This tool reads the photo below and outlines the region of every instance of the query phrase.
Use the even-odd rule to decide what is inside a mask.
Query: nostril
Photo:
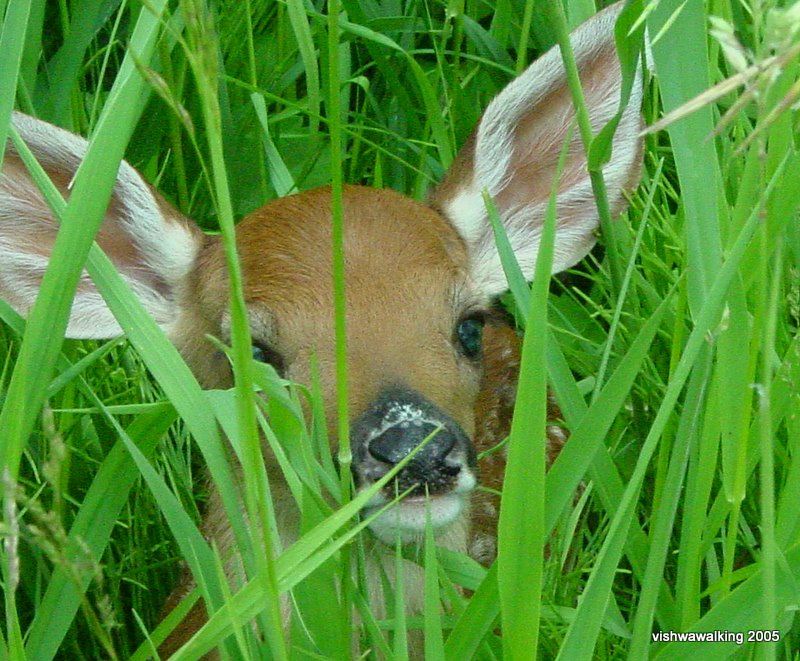
[[[382,462],[392,466],[400,462],[435,431],[439,430],[417,454],[414,460],[418,458],[441,463],[455,446],[455,436],[448,431],[431,424],[414,424],[402,423],[390,427],[369,442],[368,451],[372,457]]]

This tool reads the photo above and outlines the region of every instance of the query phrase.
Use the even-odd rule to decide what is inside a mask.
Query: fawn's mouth
[[[466,519],[464,515],[470,500],[470,496],[478,481],[471,470],[461,470],[453,489],[445,493],[426,495],[413,494],[394,502],[381,491],[373,497],[364,509],[363,515],[366,519],[388,505],[390,506],[369,524],[369,528],[378,539],[389,545],[395,544],[398,539],[404,544],[423,542],[428,519],[435,534]]]

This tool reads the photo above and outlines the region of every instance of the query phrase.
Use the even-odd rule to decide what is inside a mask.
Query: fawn
[[[496,504],[487,498],[474,499],[478,479],[477,452],[502,441],[513,406],[519,343],[512,329],[491,320],[490,304],[507,288],[481,192],[490,192],[524,274],[532,276],[545,210],[559,154],[572,128],[575,116],[559,52],[552,49],[514,80],[491,103],[444,180],[422,204],[387,190],[346,185],[344,192],[348,349],[353,466],[356,489],[363,489],[387,473],[437,427],[442,429],[398,474],[396,483],[411,494],[370,526],[377,539],[393,544],[397,536],[410,545],[423,539],[426,498],[438,543],[488,563],[494,555]],[[322,188],[275,200],[245,218],[237,227],[237,244],[243,270],[255,357],[272,363],[286,379],[308,384],[312,353],[319,364],[331,438],[335,440],[331,270],[330,189]],[[96,238],[206,387],[228,387],[232,378],[228,362],[205,335],[228,340],[227,277],[219,239],[205,235],[157,194],[132,167],[123,161],[104,224]],[[33,303],[57,227],[18,155],[10,147],[0,179],[0,295],[23,315]],[[595,131],[617,114],[622,79],[612,29],[621,9],[619,4],[597,14],[573,33],[572,41]],[[572,131],[568,160],[560,178],[554,272],[566,269],[584,257],[595,241],[597,212],[578,131]],[[64,195],[87,147],[83,138],[17,113],[14,125]],[[614,138],[612,158],[604,170],[612,210],[620,211],[626,204],[622,192],[636,185],[641,163],[640,124],[641,83],[637,81]],[[111,338],[122,331],[85,273],[74,299],[68,332],[74,338]],[[298,513],[274,457],[265,451],[283,545],[295,539]],[[233,541],[222,506],[213,493],[202,526],[224,554],[231,554]],[[204,622],[204,611],[197,608],[161,649],[167,653],[189,638]],[[421,573],[405,572],[408,609],[419,612],[422,596]],[[479,478],[498,488],[502,482],[503,455],[496,453]],[[395,561],[378,543],[369,561],[377,566]],[[557,429],[548,429],[551,454],[557,452],[565,436]],[[374,499],[375,508],[395,499],[396,484]],[[174,605],[192,586],[188,577],[169,601]]]

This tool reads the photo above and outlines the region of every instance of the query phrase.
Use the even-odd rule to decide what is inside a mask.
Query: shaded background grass
[[[683,658],[695,652],[706,658],[796,658],[800,512],[797,409],[800,234],[797,229],[798,171],[796,102],[796,20],[776,2],[763,3],[752,17],[740,2],[638,3],[648,10],[656,70],[643,111],[648,124],[756,61],[767,69],[665,129],[645,137],[645,173],[627,214],[615,224],[616,261],[630,270],[625,287],[613,283],[603,249],[551,287],[547,369],[576,444],[547,482],[548,503],[573,492],[564,485],[583,479],[587,487],[579,501],[549,510],[548,521],[558,521],[544,565],[543,612],[539,638],[540,658]],[[192,54],[209,47],[217,61],[222,139],[233,211],[237,219],[275,196],[329,182],[331,161],[329,130],[332,121],[342,129],[344,181],[393,188],[420,198],[442,174],[493,95],[556,38],[535,9],[528,24],[525,2],[343,2],[337,78],[341,115],[332,118],[325,7],[309,3],[255,1],[169,4],[153,59],[137,62],[147,84],[136,98],[144,107],[125,154],[174,204],[209,230],[218,229],[218,207],[202,107],[205,91],[191,70]],[[134,436],[137,424],[171,429],[149,457],[196,522],[203,490],[193,444],[170,407],[158,408],[165,396],[131,346],[67,342],[58,371],[88,356],[87,364],[47,394],[47,406],[23,450],[17,488],[15,516],[5,515],[4,538],[14,539],[14,519],[21,525],[19,587],[13,591],[5,546],[3,652],[16,659],[27,644],[28,658],[128,658],[157,623],[158,610],[176,577],[181,554],[160,514],[163,503],[137,478],[100,557],[68,544],[66,536],[87,501],[87,486],[100,484],[98,468],[121,438],[108,413]],[[18,34],[19,79],[1,90],[4,102],[85,135],[94,127],[118,76],[134,26],[149,4],[31,2],[27,31]],[[77,583],[95,577],[64,638],[42,620],[43,600],[56,567]],[[651,630],[778,630],[780,644],[653,644]],[[476,656],[503,655],[493,633],[496,596],[464,615],[453,596],[455,613],[443,628],[466,626],[482,643]],[[19,319],[2,307],[0,401],[10,408],[26,405],[5,392],[19,351]],[[572,26],[595,12],[594,2],[563,1]],[[736,31],[709,36],[710,15],[723,17]],[[444,649],[454,659],[467,637],[453,635]],[[192,34],[192,10],[211,22]],[[0,3],[8,22],[22,2]],[[7,29],[2,48],[15,51]],[[766,58],[787,55],[776,67]]]

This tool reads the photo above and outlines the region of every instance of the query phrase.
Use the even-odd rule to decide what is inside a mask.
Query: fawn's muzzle
[[[475,469],[476,457],[472,443],[455,420],[417,393],[403,388],[385,390],[353,424],[351,436],[354,456],[354,473],[359,488],[367,487],[383,477],[404,460],[409,458],[397,474],[371,502],[368,512],[384,505],[401,495],[406,496],[400,505],[381,517],[371,528],[387,541],[398,532],[405,540],[425,530],[425,496],[429,496],[428,505],[433,526],[439,527],[455,521],[464,512],[468,495],[476,485]]]

